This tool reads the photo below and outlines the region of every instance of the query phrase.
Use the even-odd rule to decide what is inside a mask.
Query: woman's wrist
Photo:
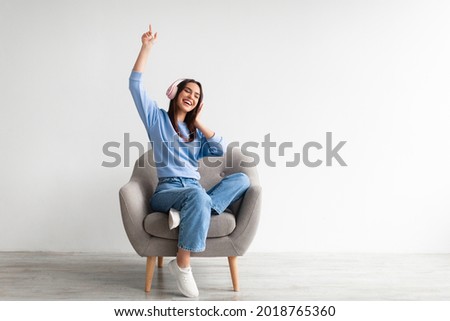
[[[148,44],[143,43],[141,47],[141,51],[150,51],[153,45],[153,44],[148,43]]]

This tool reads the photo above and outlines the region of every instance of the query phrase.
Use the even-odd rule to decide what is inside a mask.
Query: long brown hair
[[[187,113],[184,121],[186,124],[189,131],[189,137],[186,141],[191,142],[196,138],[196,129],[194,125],[195,120],[198,112],[198,109],[202,102],[203,98],[203,92],[202,88],[201,83],[193,79],[185,79],[178,85],[178,89],[176,94],[174,98],[170,102],[168,113],[171,122],[173,127],[177,133],[180,137],[185,138],[181,134],[175,117],[177,113],[178,109],[177,100],[179,95],[184,89],[188,83],[194,83],[198,85],[200,89],[200,96],[197,103],[196,107],[194,109]]]

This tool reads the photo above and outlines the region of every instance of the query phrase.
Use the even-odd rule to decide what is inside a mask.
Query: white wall
[[[100,163],[112,160],[103,154],[102,147],[108,141],[123,142],[124,133],[129,133],[132,140],[146,144],[147,138],[128,91],[128,77],[140,46],[140,36],[150,21],[160,36],[152,53],[145,79],[148,89],[162,106],[166,106],[165,89],[176,78],[189,76],[203,81],[206,96],[204,121],[230,141],[262,141],[268,132],[276,143],[292,141],[294,148],[283,157],[271,153],[278,166],[272,168],[261,162],[259,168],[264,190],[262,221],[251,251],[309,251],[450,252],[449,146],[450,30],[450,4],[446,1],[206,1],[73,1],[31,1],[1,0],[0,5],[0,103],[1,109],[0,250],[99,251],[133,251],[125,235],[120,216],[118,189],[129,180],[132,167],[104,168]],[[347,141],[339,153],[348,165],[311,168],[304,165],[289,168],[283,164],[311,140],[325,145],[325,132],[332,132],[334,142]],[[311,153],[311,158],[324,157],[323,151]],[[131,163],[139,153],[133,149]],[[257,151],[263,157],[261,146]]]

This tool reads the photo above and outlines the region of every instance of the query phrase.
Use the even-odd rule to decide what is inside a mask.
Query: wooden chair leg
[[[151,288],[153,275],[155,267],[156,261],[156,256],[149,256],[151,257],[147,257],[146,271],[146,275],[145,292],[150,292]]]
[[[163,267],[163,263],[164,257],[162,256],[158,256],[158,260],[157,262],[158,268],[162,268]]]
[[[239,292],[239,279],[237,261],[237,257],[235,256],[230,256],[232,257],[228,257],[229,267],[230,269],[233,286],[235,292]]]

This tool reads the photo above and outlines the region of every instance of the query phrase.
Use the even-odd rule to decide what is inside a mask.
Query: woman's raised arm
[[[153,45],[157,39],[158,34],[157,33],[153,34],[151,24],[149,26],[149,31],[148,31],[143,34],[141,38],[142,44],[140,51],[133,68],[133,71],[140,72],[142,73],[144,71],[148,58],[151,49]]]

